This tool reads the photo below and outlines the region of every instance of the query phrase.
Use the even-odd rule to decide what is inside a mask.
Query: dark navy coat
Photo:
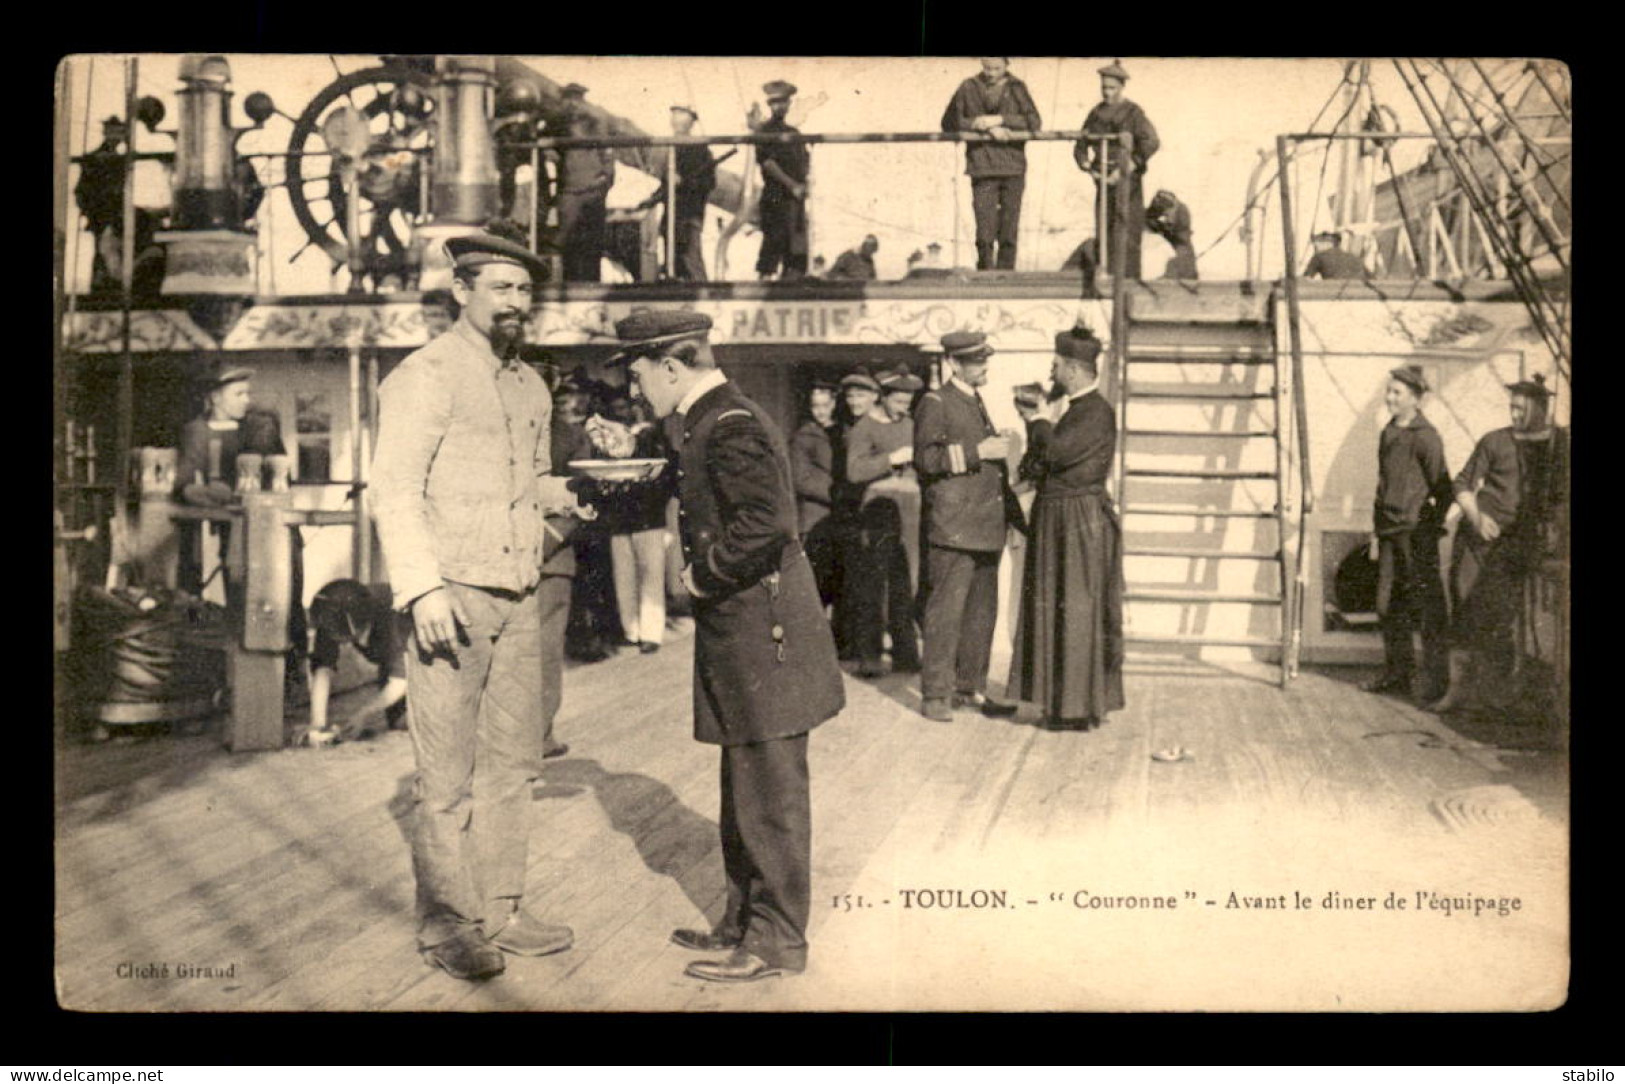
[[[1007,540],[1006,526],[1024,527],[1023,518],[1008,483],[1007,466],[1001,461],[982,461],[977,454],[977,444],[997,432],[976,399],[951,382],[924,394],[914,412],[914,463],[922,489],[926,542],[930,545],[979,552],[1003,551]]]
[[[844,708],[844,688],[833,639],[808,562],[799,545],[796,506],[788,455],[781,435],[761,408],[729,382],[704,393],[685,415],[672,417],[681,540],[685,559],[703,596],[695,600],[694,736],[699,742],[738,745],[804,734]]]

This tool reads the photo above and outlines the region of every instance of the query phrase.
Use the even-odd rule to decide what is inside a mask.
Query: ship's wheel
[[[314,245],[323,249],[337,267],[346,263],[348,252],[345,230],[347,206],[342,159],[326,137],[336,129],[328,125],[339,111],[354,110],[365,119],[370,144],[357,163],[360,200],[360,234],[365,262],[374,280],[406,268],[406,241],[419,210],[422,173],[430,168],[425,152],[431,143],[433,101],[430,74],[402,64],[362,69],[341,76],[318,93],[295,121],[287,158],[287,186],[293,210],[309,241],[293,257]]]

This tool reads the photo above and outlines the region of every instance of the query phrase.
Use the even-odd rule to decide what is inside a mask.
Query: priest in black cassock
[[[1128,74],[1118,62],[1099,69],[1102,101],[1092,109],[1082,124],[1083,137],[1074,146],[1074,156],[1079,168],[1093,174],[1097,185],[1106,184],[1107,229],[1102,229],[1097,201],[1096,238],[1105,238],[1106,251],[1100,254],[1101,263],[1114,275],[1118,273],[1115,260],[1119,232],[1126,234],[1127,246],[1125,268],[1128,278],[1141,279],[1141,243],[1145,225],[1145,203],[1142,180],[1149,160],[1160,147],[1160,138],[1141,107],[1123,96]],[[1126,161],[1121,146],[1115,139],[1107,147],[1106,162],[1101,162],[1099,137],[1131,132],[1134,142]],[[1118,185],[1129,184],[1126,211],[1119,208]]]
[[[1106,491],[1117,435],[1115,412],[1098,390],[1100,342],[1084,327],[1057,334],[1053,364],[1054,398],[1045,404],[1016,401],[1028,427],[1028,449],[1020,464],[1020,475],[1038,486],[1031,516],[1018,625],[1008,692],[1013,698],[1039,703],[1049,728],[1085,730],[1099,725],[1102,715],[1124,707],[1121,526]]]

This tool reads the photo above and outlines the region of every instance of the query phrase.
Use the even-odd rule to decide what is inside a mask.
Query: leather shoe
[[[953,717],[949,707],[949,702],[944,698],[927,698],[922,701],[921,714],[932,720],[942,722],[951,722]]]
[[[473,927],[469,927],[445,942],[420,950],[426,962],[443,970],[453,977],[467,981],[480,981],[500,974],[506,969],[503,954],[494,947]]]
[[[1043,724],[1045,729],[1055,731],[1080,731],[1084,732],[1094,729],[1098,726],[1098,719],[1094,717],[1086,717],[1064,718],[1046,717]]]
[[[658,652],[662,648],[660,644],[652,642],[643,642],[638,645],[639,654],[648,655]]]
[[[715,952],[733,949],[741,943],[738,936],[730,937],[713,932],[688,929],[676,929],[670,937],[671,942],[683,948],[698,951]]]
[[[547,759],[562,757],[568,754],[570,747],[568,743],[549,741],[544,750],[543,757]]]
[[[734,983],[752,982],[785,974],[787,969],[774,966],[739,946],[726,960],[696,961],[688,965],[683,973],[687,976],[713,982]]]
[[[975,708],[987,717],[1006,717],[1016,715],[1018,708],[1016,704],[994,700],[980,693],[959,693],[954,697],[954,706]]]
[[[568,950],[573,944],[573,932],[569,927],[545,924],[524,912],[517,909],[499,930],[489,936],[490,943],[503,951],[520,956],[537,957]]]
[[[1367,693],[1408,692],[1410,687],[1410,678],[1401,675],[1389,673],[1384,673],[1379,676],[1362,684],[1361,689]]]
[[[868,678],[874,678],[883,676],[887,673],[884,664],[878,660],[863,660],[859,665],[857,672],[859,677]]]

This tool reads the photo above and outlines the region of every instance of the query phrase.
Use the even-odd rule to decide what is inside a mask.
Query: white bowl
[[[568,461],[568,465],[571,470],[601,481],[631,481],[648,480],[657,477],[668,462],[663,458],[626,458],[622,459],[585,459]]]

